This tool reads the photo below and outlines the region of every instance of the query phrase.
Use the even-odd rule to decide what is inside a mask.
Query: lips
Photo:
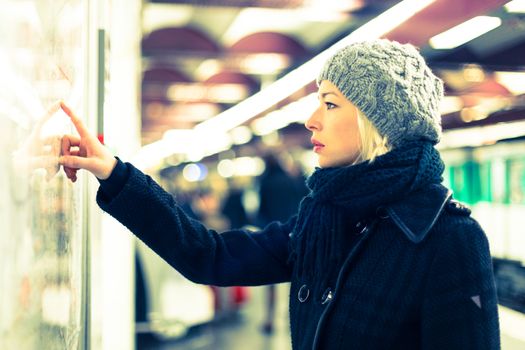
[[[312,138],[311,141],[312,145],[313,143],[313,148],[314,152],[318,152],[322,150],[325,146],[325,145],[318,141]]]

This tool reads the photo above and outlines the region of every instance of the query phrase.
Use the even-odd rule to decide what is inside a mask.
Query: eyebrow
[[[336,96],[334,97],[338,97],[338,96],[335,92],[329,91],[327,92],[322,93],[321,92],[320,97],[324,99],[327,95],[331,95],[329,94]]]

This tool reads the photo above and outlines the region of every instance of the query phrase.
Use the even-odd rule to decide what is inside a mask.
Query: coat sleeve
[[[270,224],[260,232],[253,232],[246,230],[234,230],[221,233],[208,229],[199,222],[187,216],[176,202],[172,195],[163,190],[155,181],[128,163],[118,162],[119,174],[125,173],[122,169],[127,170],[127,176],[121,176],[122,184],[102,184],[97,193],[97,202],[101,208],[124,225],[162,258],[186,277],[194,282],[221,286],[242,285],[258,285],[290,281],[291,267],[288,263],[288,248],[289,234],[293,228],[295,217],[284,223],[275,222]]]
[[[456,224],[448,225],[449,230],[444,237],[432,263],[427,279],[422,310],[422,349],[456,349],[467,350],[500,349],[500,338],[496,291],[491,258],[487,239],[483,231],[476,221],[467,217],[457,218]]]

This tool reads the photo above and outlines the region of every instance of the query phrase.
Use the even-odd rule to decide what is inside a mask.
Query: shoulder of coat
[[[450,199],[445,205],[445,210],[450,213],[453,214],[459,215],[468,216],[471,214],[471,210],[468,205],[465,204],[459,201],[454,199]]]

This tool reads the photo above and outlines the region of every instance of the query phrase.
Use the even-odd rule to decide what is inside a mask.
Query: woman
[[[291,281],[290,316],[293,349],[499,349],[499,332],[496,295],[488,243],[484,233],[467,208],[451,198],[451,192],[441,184],[444,166],[434,145],[438,142],[441,132],[439,106],[443,93],[443,84],[431,71],[414,47],[384,40],[352,44],[340,50],[327,61],[318,78],[319,105],[306,123],[320,166],[306,181],[311,192],[302,200],[298,214],[286,222],[273,222],[257,233],[235,230],[219,234],[185,215],[173,198],[148,177],[129,164],[114,158],[86,129],[66,106],[62,106],[77,128],[80,137],[64,136],[61,162],[69,178],[74,181],[77,169],[83,168],[92,172],[100,181],[97,201],[101,208],[120,221],[176,269],[195,282],[225,286],[234,285],[258,285]]]

